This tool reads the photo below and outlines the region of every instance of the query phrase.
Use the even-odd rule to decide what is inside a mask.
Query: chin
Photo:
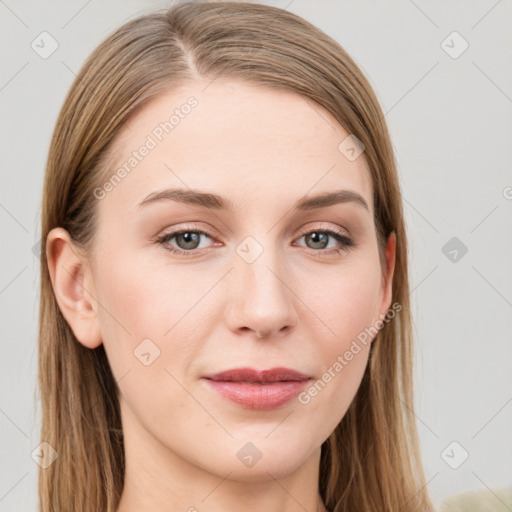
[[[224,476],[229,473],[229,480],[244,482],[260,482],[272,480],[274,478],[279,479],[295,472],[303,465],[304,465],[313,454],[304,452],[304,446],[289,446],[287,450],[283,450],[283,444],[282,439],[273,446],[268,446],[263,446],[263,439],[260,444],[248,442],[243,444],[233,452],[235,456],[227,458],[223,457],[220,465],[216,467],[214,472]],[[318,458],[320,454],[320,448],[318,448]]]

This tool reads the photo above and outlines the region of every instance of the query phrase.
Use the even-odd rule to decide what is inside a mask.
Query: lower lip
[[[202,379],[214,390],[226,398],[231,400],[245,408],[264,410],[274,409],[283,405],[290,401],[302,391],[310,380],[296,381],[284,381],[262,384],[242,382],[214,381],[210,379]]]

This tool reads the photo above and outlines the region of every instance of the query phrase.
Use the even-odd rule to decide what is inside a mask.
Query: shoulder
[[[495,512],[510,512],[512,509],[512,486],[501,488],[487,489],[476,491],[469,491],[449,497],[443,500],[440,507],[440,512],[480,512],[484,511]]]

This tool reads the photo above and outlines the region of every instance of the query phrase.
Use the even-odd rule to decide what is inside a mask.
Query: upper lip
[[[309,376],[289,368],[279,367],[266,370],[257,370],[250,368],[240,368],[227,370],[219,373],[204,376],[204,378],[216,381],[247,382],[252,383],[267,383],[283,381],[299,381],[310,380]]]

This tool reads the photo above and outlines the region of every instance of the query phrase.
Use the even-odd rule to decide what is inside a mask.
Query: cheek
[[[187,403],[187,396],[178,383],[182,382],[197,349],[197,321],[192,325],[186,313],[196,301],[200,290],[193,292],[186,288],[187,284],[178,272],[170,279],[166,279],[153,269],[118,258],[115,264],[103,264],[98,273],[98,300],[102,303],[98,310],[104,346],[114,378],[118,381],[120,391],[126,402],[150,425],[162,420],[162,408],[166,404],[173,404],[166,410],[165,417],[171,421],[180,421],[179,413]]]
[[[168,302],[176,293],[180,283],[169,283],[168,292],[163,297],[161,283],[142,266],[121,257],[117,257],[100,263],[97,270],[97,295],[99,320],[104,343],[114,375],[118,377],[130,370],[137,362],[141,366],[140,355],[150,352],[150,359],[156,360],[164,332],[171,328],[174,319],[168,313],[174,309],[169,307]],[[137,354],[140,346],[141,354]],[[165,319],[165,326],[161,323]]]
[[[199,349],[202,337],[200,329],[202,324],[206,328],[204,320],[211,306],[210,299],[203,300],[218,278],[214,273],[191,279],[191,273],[176,268],[171,270],[164,265],[160,269],[147,261],[121,257],[102,262],[97,271],[97,294],[100,305],[98,309],[103,341],[114,375],[119,378],[131,370],[144,368],[144,363],[152,361],[151,367],[179,371],[178,379],[187,373],[190,363]],[[176,365],[178,359],[180,364]]]
[[[372,339],[376,333],[375,323],[379,318],[380,291],[381,277],[378,259],[367,261],[360,259],[355,265],[340,266],[336,274],[319,281],[327,283],[323,288],[323,293],[318,292],[318,279],[316,283],[316,294],[309,294],[310,301],[308,304],[321,320],[323,336],[316,336],[318,357],[322,361],[321,372],[316,381],[298,399],[314,417],[323,418],[317,428],[325,430],[326,435],[336,427],[337,423],[341,420],[357,392],[367,364]]]
[[[303,282],[307,282],[309,290],[304,289],[302,295],[309,298],[308,303],[321,321],[323,325],[322,331],[326,332],[324,347],[326,355],[332,360],[333,356],[347,349],[353,339],[374,325],[379,318],[379,310],[381,299],[381,274],[378,260],[376,255],[375,258],[368,257],[350,261],[347,265],[341,265],[335,272],[318,279],[303,278]],[[319,284],[324,284],[320,289]]]

